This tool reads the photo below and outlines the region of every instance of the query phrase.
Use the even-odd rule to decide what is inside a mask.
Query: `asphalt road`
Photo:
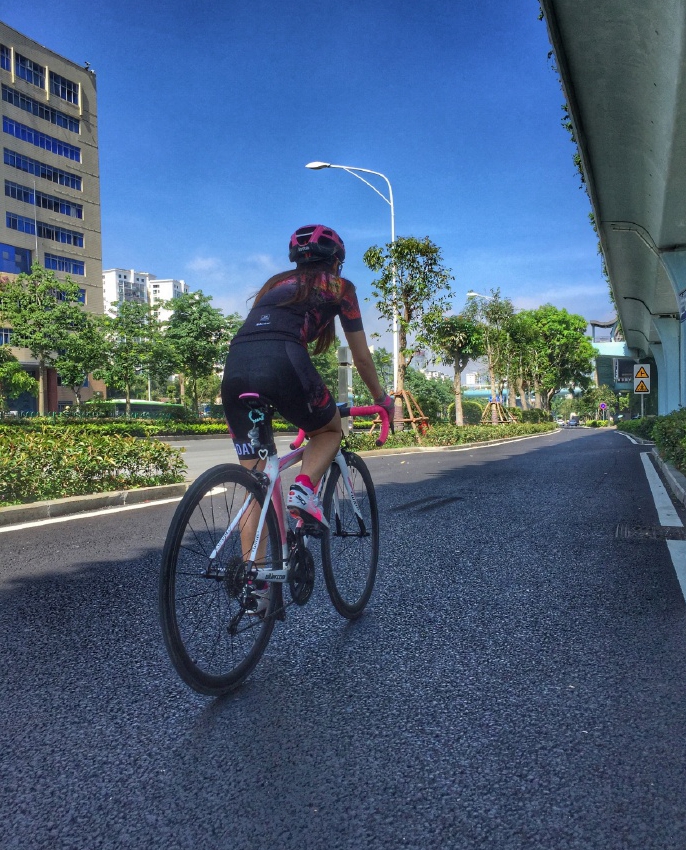
[[[617,524],[656,525],[657,516],[639,456],[642,449],[614,432],[579,429],[484,449],[375,457],[369,461],[381,500],[383,542],[377,586],[365,616],[354,625],[343,622],[328,603],[321,579],[309,604],[280,623],[257,671],[237,693],[219,701],[200,697],[180,683],[166,657],[157,622],[156,587],[160,551],[174,504],[0,533],[0,845],[3,850],[121,848],[183,850],[446,848],[489,850],[683,850],[686,846],[686,607],[663,540],[616,538]]]

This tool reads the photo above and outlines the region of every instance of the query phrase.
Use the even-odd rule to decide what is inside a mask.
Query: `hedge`
[[[449,446],[483,442],[491,440],[550,432],[556,430],[557,426],[551,422],[544,423],[512,423],[497,425],[458,426],[446,424],[437,425],[430,429],[421,437],[412,429],[389,436],[383,448],[400,448],[414,446]],[[378,433],[372,434],[356,433],[345,438],[347,443],[352,450],[373,450]]]
[[[17,430],[39,432],[47,428],[68,428],[70,433],[148,437],[202,434],[213,434],[226,435],[228,431],[225,420],[216,421],[186,422],[163,420],[150,420],[138,418],[87,419],[81,418],[63,419],[59,417],[51,418],[26,418],[18,419],[7,417],[0,420],[0,435],[13,433]],[[274,419],[273,424],[274,432],[295,431],[294,427],[285,422]]]
[[[617,429],[626,433],[631,434],[640,438],[649,440],[653,440],[653,429],[658,417],[653,416],[635,420],[617,421]]]
[[[178,451],[157,440],[141,440],[129,436],[107,435],[100,433],[83,433],[74,428],[58,428],[53,426],[35,430],[16,429],[0,434],[0,505],[18,504],[49,499],[181,482],[186,465]]]

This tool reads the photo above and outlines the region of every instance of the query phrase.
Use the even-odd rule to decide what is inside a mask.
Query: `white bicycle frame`
[[[282,563],[286,564],[288,557],[287,530],[287,517],[280,484],[282,472],[300,462],[305,447],[299,447],[281,458],[276,454],[267,457],[263,473],[267,477],[268,485],[257,526],[254,542],[251,549],[248,561],[254,571],[253,580],[272,582],[287,582],[290,568],[254,568],[267,514],[270,504],[274,504],[282,547]],[[353,491],[349,470],[342,450],[340,448],[331,464],[337,464],[341,472],[341,477],[358,519],[362,520],[361,512]],[[255,499],[251,496],[244,504],[223,535],[210,555],[210,561],[214,560],[220,553],[226,541],[235,530]],[[329,468],[319,483],[317,492],[323,492],[331,467]],[[338,496],[334,493],[335,506],[338,511]]]

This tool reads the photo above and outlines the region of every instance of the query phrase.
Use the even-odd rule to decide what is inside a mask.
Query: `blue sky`
[[[550,303],[595,320],[613,316],[588,215],[590,207],[572,162],[573,146],[561,124],[563,96],[548,57],[550,47],[536,0],[340,0],[309,5],[282,0],[168,2],[55,0],[3,0],[2,21],[77,63],[89,61],[97,74],[104,268],[123,267],[181,279],[213,296],[216,306],[245,314],[247,299],[271,273],[287,268],[287,238],[297,226],[318,221],[334,227],[345,239],[348,255],[344,273],[357,284],[368,332],[384,330],[368,298],[372,276],[361,260],[368,246],[390,241],[390,209],[373,191],[341,170],[307,171],[304,165],[313,159],[382,171],[393,185],[397,235],[428,236],[442,248],[444,261],[454,274],[454,309],[461,309],[468,289],[484,292],[497,287],[520,308]]]

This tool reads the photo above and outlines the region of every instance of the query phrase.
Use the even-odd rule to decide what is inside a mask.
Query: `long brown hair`
[[[295,266],[296,268],[274,275],[267,280],[256,294],[254,298],[253,307],[257,305],[264,295],[284,280],[296,278],[297,282],[295,293],[280,306],[307,301],[316,285],[322,272],[333,275],[334,264],[330,261],[322,261]],[[317,338],[314,350],[315,355],[323,353],[328,350],[335,340],[335,326],[334,317],[331,317]],[[338,300],[342,297],[344,287],[340,288]]]

